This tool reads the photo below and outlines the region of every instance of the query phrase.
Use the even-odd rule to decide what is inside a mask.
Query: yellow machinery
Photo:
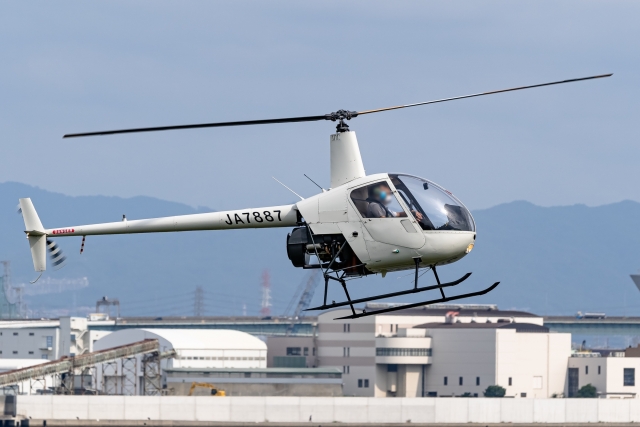
[[[190,388],[190,390],[188,396],[192,396],[194,392],[194,390],[198,387],[209,388],[211,391],[211,395],[213,396],[222,397],[226,396],[226,392],[224,390],[220,390],[214,385],[210,383],[193,382]]]

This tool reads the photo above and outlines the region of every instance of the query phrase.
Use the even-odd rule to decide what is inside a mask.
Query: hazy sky
[[[426,177],[450,189],[473,209],[524,198],[539,205],[602,204],[627,199],[640,201],[640,142],[638,136],[640,101],[640,2],[597,1],[341,2],[170,2],[158,1],[60,2],[14,2],[0,1],[0,181],[17,181],[72,195],[146,195],[219,209],[237,208],[293,202],[295,198],[271,179],[272,174],[303,195],[313,195],[316,188],[303,177],[304,172],[328,187],[330,122],[198,130],[61,140],[64,133],[131,127],[323,114],[339,109],[362,110],[515,86],[613,72],[613,78],[447,103],[360,117],[349,123],[358,136],[367,173],[402,171]]]

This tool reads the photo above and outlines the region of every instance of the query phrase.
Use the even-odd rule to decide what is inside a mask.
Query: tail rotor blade
[[[58,270],[66,265],[66,257],[60,247],[52,240],[47,239],[47,249],[49,253],[49,256],[53,266],[54,270]]]

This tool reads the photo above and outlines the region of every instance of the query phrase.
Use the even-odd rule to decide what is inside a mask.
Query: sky
[[[593,1],[308,2],[290,1],[255,2],[67,1],[36,3],[2,1],[0,8],[0,182],[15,181],[70,195],[150,196],[219,210],[291,203],[297,199],[270,177],[274,176],[305,197],[318,189],[303,177],[304,172],[325,187],[329,184],[329,137],[335,128],[332,122],[324,122],[193,130],[62,140],[65,133],[110,129],[325,114],[340,109],[363,110],[511,87],[613,72],[612,78],[457,101],[359,117],[349,123],[357,134],[367,173],[404,172],[426,177],[448,188],[473,210],[524,199],[542,206],[585,204],[595,206],[628,199],[640,202],[638,120],[640,108],[639,2]]]

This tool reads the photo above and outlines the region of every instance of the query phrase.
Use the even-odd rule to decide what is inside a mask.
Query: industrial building
[[[640,394],[640,379],[635,376],[640,373],[640,347],[618,351],[604,352],[591,351],[575,352],[569,360],[568,369],[568,384],[567,397],[576,397],[580,388],[588,384],[595,386],[598,397],[611,398],[638,398]]]
[[[55,320],[12,320],[0,322],[0,359],[56,359],[64,355],[76,356],[147,339],[158,339],[161,352],[174,351],[173,356],[162,358],[163,384],[167,392],[185,394],[194,378],[221,383],[234,395],[290,395],[388,397],[481,396],[488,385],[499,385],[505,388],[509,397],[527,398],[532,397],[571,396],[592,379],[593,368],[601,373],[591,381],[602,397],[636,397],[635,386],[628,386],[631,369],[635,369],[640,357],[627,351],[626,357],[602,351],[589,353],[592,358],[599,358],[599,368],[591,367],[583,352],[572,354],[572,330],[592,330],[598,333],[640,333],[640,318],[624,318],[584,316],[543,317],[521,311],[499,310],[497,306],[484,304],[437,304],[353,320],[333,320],[351,312],[343,309],[324,312],[320,316],[294,319],[271,317],[136,318],[110,319],[106,316],[68,317]],[[123,373],[115,371],[109,375],[116,389],[122,389],[118,379]],[[365,307],[370,310],[394,305],[375,303]],[[136,377],[141,378],[138,359]]]
[[[571,351],[571,335],[552,333],[542,325],[543,319],[530,313],[498,310],[495,306],[478,305],[412,309],[353,320],[333,320],[349,314],[350,310],[336,310],[323,313],[318,317],[318,367],[339,367],[343,371],[345,395],[376,397],[479,396],[488,385],[500,385],[506,388],[508,397],[549,397],[555,393],[564,393],[568,358]]]
[[[65,355],[69,356],[78,355],[93,351],[93,344],[100,338],[108,334],[109,332],[97,330],[89,330],[87,318],[78,317],[63,317],[56,320],[9,320],[0,322],[0,359],[44,359],[53,360]]]
[[[242,368],[246,369],[267,367],[267,345],[261,340],[247,333],[231,330],[205,330],[143,329],[127,329],[108,334],[94,343],[95,351],[119,346],[146,339],[157,339],[160,344],[161,351],[175,350],[176,356],[168,361],[168,367],[179,368]]]

